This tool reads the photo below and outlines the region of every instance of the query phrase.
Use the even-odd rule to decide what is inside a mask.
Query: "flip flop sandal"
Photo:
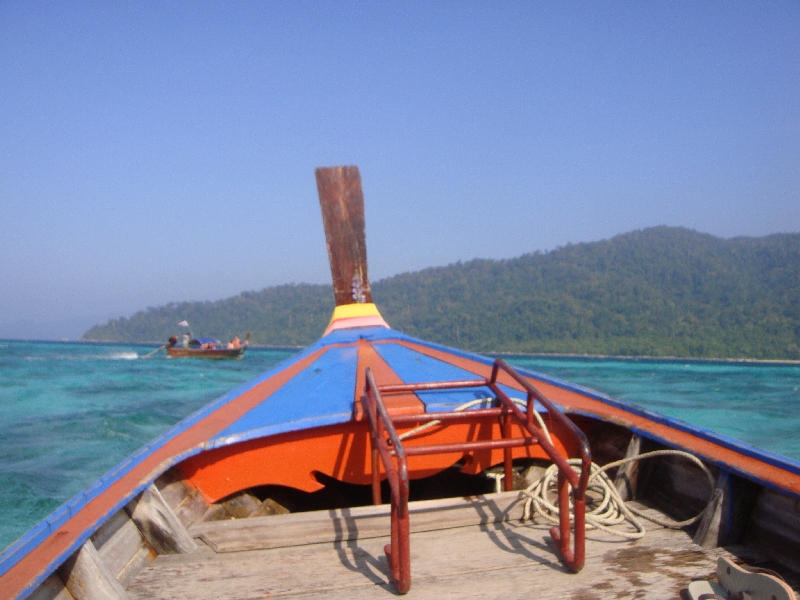
[[[777,573],[765,569],[747,568],[738,565],[721,556],[718,560],[717,576],[727,598],[745,598],[750,597],[754,600],[796,600],[794,592],[780,577]]]

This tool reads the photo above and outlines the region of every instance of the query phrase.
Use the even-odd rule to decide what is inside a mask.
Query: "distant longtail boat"
[[[171,358],[195,358],[218,359],[242,359],[246,348],[249,344],[250,334],[248,331],[244,344],[240,344],[232,342],[227,346],[223,345],[220,341],[212,338],[191,338],[185,346],[177,345],[177,336],[170,337],[169,344],[165,347],[168,356]],[[238,337],[234,338],[238,343]]]

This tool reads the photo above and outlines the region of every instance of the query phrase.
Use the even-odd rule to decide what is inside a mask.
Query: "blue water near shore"
[[[292,355],[293,351],[250,348],[242,361],[167,360],[162,353],[144,359],[154,346],[133,345],[0,341],[0,515],[0,548],[6,547],[29,528],[147,442],[196,409]],[[787,365],[509,356],[508,362],[598,390],[625,401],[740,439],[750,444],[800,460],[800,365]]]

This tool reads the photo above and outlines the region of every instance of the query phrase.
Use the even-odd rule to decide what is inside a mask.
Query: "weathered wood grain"
[[[123,510],[118,512],[102,527],[98,531],[91,539],[99,555],[110,572],[117,578],[123,572],[130,562],[141,550],[146,549],[149,555],[149,548],[141,533],[126,512]]]
[[[703,511],[711,498],[712,490],[706,475],[698,466],[682,457],[674,456],[663,456],[659,458],[648,460],[655,462],[654,470],[651,474],[652,478],[644,497],[648,501],[674,519],[681,520],[691,518]],[[713,477],[717,477],[717,468],[712,465],[707,465]]]
[[[156,480],[155,484],[167,504],[185,527],[189,527],[200,519],[209,508],[199,492],[187,484],[178,469],[170,469]]]
[[[62,581],[55,575],[51,575],[41,583],[28,598],[28,600],[74,600],[73,596],[65,587]]]
[[[639,465],[639,461],[635,461],[625,464],[618,468],[614,481],[614,485],[623,500],[630,500],[634,499],[634,492],[636,489],[636,482],[638,477]],[[639,455],[641,447],[641,437],[635,434],[632,434],[626,450],[625,458],[631,458]]]
[[[191,490],[191,492],[172,510],[184,526],[188,527],[201,519],[209,507],[202,498],[201,494],[196,490]]]
[[[124,567],[121,572],[117,574],[117,579],[123,587],[127,587],[129,583],[133,580],[140,570],[149,564],[156,558],[157,554],[153,548],[147,545],[137,552]]]
[[[165,501],[155,485],[150,485],[139,497],[128,506],[131,518],[150,544],[160,554],[187,553],[195,551],[197,547],[194,541],[180,521]]]
[[[251,518],[237,521],[220,521],[200,523],[190,528],[190,534],[201,539],[217,552],[232,552],[326,542],[336,542],[386,536],[390,530],[389,505],[379,505],[335,510]],[[412,532],[427,531],[522,518],[522,505],[517,491],[470,498],[452,498],[410,503],[410,524]]]
[[[712,548],[718,546],[725,532],[724,518],[729,514],[731,499],[730,473],[721,470],[716,480],[713,493],[693,538],[695,543],[705,548]]]
[[[261,501],[253,495],[247,492],[243,492],[234,496],[221,504],[230,518],[238,519],[247,518],[255,511],[261,507]]]
[[[354,166],[318,168],[315,172],[332,275],[336,306],[358,303],[372,303],[371,290],[368,278],[365,233],[364,200],[359,169]]]
[[[800,573],[800,499],[793,498],[765,488],[760,493],[745,532],[745,540],[750,544],[758,548],[777,562],[788,567],[796,572]]]
[[[266,498],[256,510],[251,513],[250,517],[279,515],[284,514],[288,514],[290,513],[289,509],[282,505],[272,498]]]
[[[58,573],[68,590],[76,600],[127,600],[129,596],[123,587],[105,565],[96,550],[91,540],[87,540],[82,547],[59,568]]]
[[[579,574],[569,574],[554,554],[547,528],[508,521],[411,534],[412,586],[407,598],[576,598],[590,599],[611,598],[676,598],[692,579],[711,577],[721,550],[706,551],[694,544],[685,532],[656,528],[638,542],[617,541],[600,532],[589,533],[586,567]],[[382,548],[389,538],[384,537],[223,554],[163,556],[142,572],[128,589],[132,597],[155,599],[181,597],[226,599],[261,598],[326,598],[351,600],[394,596]]]
[[[193,490],[184,480],[177,469],[170,469],[156,479],[155,484],[164,499],[170,508],[174,511],[177,507]]]

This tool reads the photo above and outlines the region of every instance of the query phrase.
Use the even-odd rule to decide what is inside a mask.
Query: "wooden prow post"
[[[336,309],[326,334],[336,329],[353,327],[378,326],[388,327],[373,303],[368,276],[365,235],[364,200],[359,169],[355,166],[338,166],[340,167],[317,168],[315,172],[333,281]]]
[[[358,303],[371,303],[372,299],[367,272],[365,236],[364,200],[359,169],[355,166],[317,168],[315,172],[333,281],[336,306]]]

